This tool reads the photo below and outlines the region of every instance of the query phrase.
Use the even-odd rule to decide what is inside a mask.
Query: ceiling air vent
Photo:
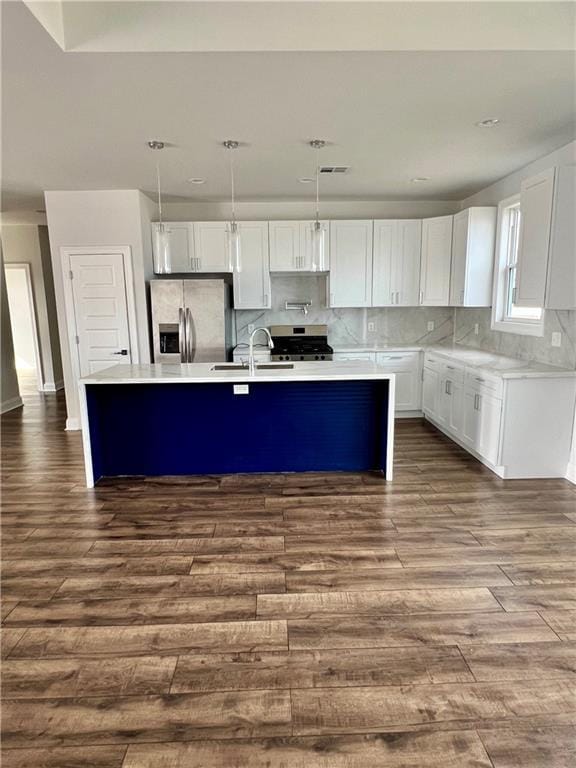
[[[320,173],[325,174],[343,174],[349,171],[349,166],[320,166]]]

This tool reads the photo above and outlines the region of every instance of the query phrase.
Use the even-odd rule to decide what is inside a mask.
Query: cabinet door
[[[387,371],[396,374],[395,411],[406,411],[421,410],[422,406],[421,397],[420,352],[389,352],[376,354],[376,363]]]
[[[325,221],[319,222],[324,233],[324,250],[323,263],[315,263],[316,257],[314,253],[313,238],[313,233],[315,225],[315,221],[305,221],[300,223],[300,249],[301,259],[304,271],[325,272],[330,269],[330,237],[329,222]]]
[[[549,268],[546,297],[546,307],[553,309],[576,309],[576,226],[574,212],[576,208],[576,165],[557,167],[556,173],[552,229],[550,247]]]
[[[428,306],[449,306],[452,239],[452,215],[424,220],[422,226],[421,296],[421,304]]]
[[[270,270],[280,272],[305,270],[304,259],[301,249],[301,222],[295,221],[271,221],[269,225],[270,251]]]
[[[448,386],[450,403],[448,415],[448,420],[447,427],[451,432],[460,437],[462,436],[463,429],[464,389],[462,383],[449,379],[447,380]]]
[[[194,222],[195,256],[195,271],[214,273],[225,272],[230,272],[228,237],[228,224],[224,222]]]
[[[393,284],[393,265],[397,235],[397,222],[393,220],[376,220],[374,224],[373,274],[372,299],[372,306],[389,306],[395,304],[396,293],[398,289]]]
[[[517,266],[517,290],[515,300],[515,305],[527,307],[544,307],[552,213],[555,168],[551,168],[521,183],[521,212],[520,235]]]
[[[417,306],[419,301],[421,259],[422,231],[422,220],[401,220],[397,222],[396,235],[396,243],[394,255],[392,262],[392,277],[393,289],[396,293],[395,305],[408,306]]]
[[[330,307],[371,307],[372,295],[372,264],[373,222],[365,220],[355,221],[331,221],[330,226],[330,257],[329,302]]]
[[[154,272],[160,274],[168,272],[175,273],[185,273],[194,271],[194,243],[192,225],[187,222],[172,222],[164,224],[168,239],[168,264],[163,264],[163,258],[159,251],[159,242],[158,237],[159,223],[154,222],[152,226],[152,233],[154,264]]]
[[[465,291],[466,261],[467,257],[469,211],[462,211],[454,216],[453,225],[452,252],[450,286],[450,306],[460,306],[464,305]]]
[[[478,395],[478,407],[480,416],[479,421],[479,431],[477,447],[478,453],[489,462],[493,464],[497,464],[498,458],[502,401],[490,395],[482,393]]]
[[[463,414],[462,437],[464,443],[474,450],[478,450],[479,443],[480,423],[480,412],[478,408],[478,404],[480,395],[473,389],[466,386],[464,390],[463,401]]]
[[[233,276],[234,290],[234,308],[239,309],[265,309],[271,307],[271,294],[269,264],[268,229],[268,222],[243,222],[238,225],[240,236],[240,254],[241,272],[235,271]]]
[[[439,385],[440,381],[438,372],[425,367],[423,373],[422,408],[425,413],[436,419],[438,410]]]

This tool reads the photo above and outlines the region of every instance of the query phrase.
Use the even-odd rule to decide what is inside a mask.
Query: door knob
[[[128,351],[129,350],[125,349],[120,350],[120,351],[112,353],[114,355],[121,355],[126,356],[128,355]]]

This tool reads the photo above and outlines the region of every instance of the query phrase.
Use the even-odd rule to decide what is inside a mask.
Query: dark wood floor
[[[576,763],[576,595],[576,491],[565,481],[501,481],[432,428],[417,420],[398,424],[395,480],[390,485],[375,475],[306,475],[107,481],[92,492],[84,489],[80,434],[64,432],[64,399],[29,392],[25,409],[3,416],[3,768],[501,768],[572,768]]]

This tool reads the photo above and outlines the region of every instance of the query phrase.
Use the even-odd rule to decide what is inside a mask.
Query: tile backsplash
[[[351,309],[345,308],[332,309],[326,307],[326,276],[280,276],[272,276],[272,308],[268,310],[238,310],[236,314],[237,336],[238,343],[248,342],[248,324],[268,326],[276,324],[327,324],[329,342],[333,347],[405,344],[451,344],[453,335],[453,310],[449,308],[428,307]],[[285,310],[285,301],[306,299],[313,303],[306,316],[300,310]],[[428,322],[434,322],[434,330],[428,330]],[[368,330],[373,322],[375,330]]]
[[[567,368],[576,369],[576,311],[568,310],[547,310],[545,314],[544,336],[538,337],[507,333],[491,330],[491,310],[484,308],[459,308],[455,310],[454,329],[454,343],[523,359],[535,361]],[[557,331],[562,334],[560,347],[552,347],[551,342],[552,333]],[[478,334],[474,334],[475,324],[478,324]]]
[[[272,308],[268,310],[236,310],[237,343],[248,342],[248,324],[268,326],[276,324],[327,324],[329,343],[335,347],[384,345],[437,344],[458,344],[519,358],[568,368],[576,369],[576,311],[546,311],[544,337],[536,337],[505,333],[490,330],[491,310],[486,308],[400,307],[356,309],[331,309],[326,306],[326,276],[276,275],[272,277]],[[300,310],[285,310],[285,302],[292,300],[310,300],[312,304],[306,316]],[[557,348],[551,346],[551,336],[554,331],[561,331],[563,344]],[[434,325],[433,331],[427,329],[432,321]],[[477,323],[479,332],[474,332]]]

